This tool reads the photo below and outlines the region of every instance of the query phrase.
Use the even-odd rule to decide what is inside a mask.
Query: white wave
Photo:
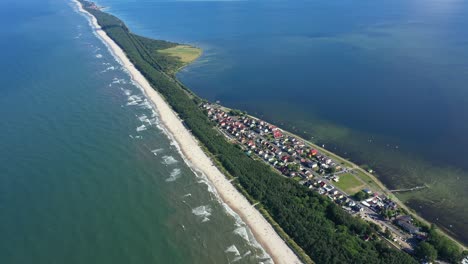
[[[159,120],[155,118],[151,118],[153,119],[146,119],[145,122],[146,122],[150,125],[155,125],[159,124]]]
[[[131,90],[121,88],[124,93],[126,96],[130,96],[131,94]]]
[[[138,119],[143,122],[147,121],[148,119],[148,117],[144,114],[140,116],[138,116]]]
[[[220,201],[216,190],[214,186],[209,181],[209,180],[204,178],[205,176],[202,172],[198,171],[196,172],[194,172],[197,177],[199,177],[198,183],[205,184],[207,188],[207,191],[211,194],[212,194],[216,197],[218,201]]]
[[[128,97],[128,101],[130,101],[141,102],[142,100],[141,96],[135,95],[131,95]]]
[[[196,177],[200,178],[202,182],[208,186],[208,191],[214,195],[218,201],[222,204],[224,208],[230,208],[226,211],[231,211],[236,221],[241,223],[245,225],[238,215],[225,203],[221,199],[218,194],[216,190],[208,180],[205,174],[199,170],[185,157],[180,148],[178,144],[175,140],[172,134],[162,125],[157,124],[157,126],[168,138],[172,143],[170,144],[174,145],[184,161],[196,176]],[[97,34],[96,29],[93,24],[90,16],[86,14],[79,11],[76,5],[74,5],[76,11],[82,15],[87,19],[89,27],[93,29],[93,33],[106,47],[114,59],[118,64],[122,66],[122,70],[127,74],[127,76],[131,77],[130,73],[124,66],[122,62],[115,54],[107,42],[102,39],[102,37]],[[263,252],[262,262],[267,259],[266,263],[273,263],[270,257],[262,247],[254,239],[253,243],[257,247]],[[131,79],[131,83],[141,91],[142,91],[145,96],[147,96],[145,90],[137,83],[132,80]],[[157,114],[156,109],[153,108],[152,104],[148,104],[148,108],[152,108],[155,117]]]
[[[138,106],[140,106],[144,109],[151,109],[153,108],[149,101],[146,99],[142,100],[144,101]]]
[[[201,222],[205,222],[209,221],[209,218],[207,217],[211,216],[211,208],[207,205],[205,206],[200,206],[193,209],[192,208],[192,213],[197,216],[204,219],[201,220],[203,221]]]
[[[129,135],[129,137],[133,139],[134,138],[133,135]]]
[[[161,125],[157,124],[156,127],[160,130],[164,132],[164,129]]]
[[[225,253],[233,253],[237,256],[240,256],[240,252],[239,251],[235,245],[232,245],[228,247],[225,251]]]
[[[125,79],[121,79],[114,77],[112,83],[115,84],[127,84],[126,80]]]
[[[163,148],[161,148],[152,150],[151,151],[155,156],[157,156],[157,154],[163,151]]]
[[[185,198],[186,197],[189,197],[193,195],[190,193],[188,193],[182,196]]]
[[[136,131],[139,132],[143,131],[147,129],[147,128],[144,124],[136,128]]]
[[[259,263],[271,264],[275,264],[274,263],[270,256],[264,251],[263,251],[262,255],[256,257],[261,260],[263,260]]]
[[[245,240],[249,242],[250,242],[249,234],[248,233],[246,228],[242,226],[243,227],[238,227],[238,228],[234,230],[234,233],[240,236]]]
[[[128,107],[130,105],[138,105],[142,100],[142,98],[140,96],[136,95],[130,95],[127,100],[128,101],[127,103]]]
[[[270,258],[271,259],[267,259],[263,261],[260,261],[259,264],[274,264],[273,260]],[[259,257],[260,259],[264,259],[265,258]]]
[[[97,58],[101,58],[104,56],[101,54],[96,54],[95,57]]]
[[[125,105],[129,106],[138,105],[138,102],[132,101],[129,102]]]
[[[110,66],[105,69],[106,70],[101,71],[101,73],[106,73],[106,72],[115,70],[115,67],[114,66]]]
[[[172,182],[178,179],[179,177],[180,179],[181,170],[178,168],[174,168],[176,169],[173,169],[171,173],[170,172],[170,176],[166,179],[166,182]]]
[[[164,156],[162,157],[163,159],[163,163],[167,165],[169,165],[174,164],[178,162],[174,157],[170,156]]]

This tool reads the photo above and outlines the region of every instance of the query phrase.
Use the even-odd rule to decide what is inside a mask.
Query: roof
[[[401,227],[410,233],[416,233],[419,231],[419,227],[417,227],[413,225],[411,216],[407,215],[397,218],[396,223]]]

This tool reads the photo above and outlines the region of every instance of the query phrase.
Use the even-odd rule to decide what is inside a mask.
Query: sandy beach
[[[223,201],[239,215],[243,221],[247,224],[257,240],[272,258],[275,263],[301,263],[298,258],[275,231],[271,225],[266,220],[248,201],[227,179],[217,168],[206,154],[202,150],[196,138],[186,129],[177,115],[166,102],[161,95],[152,88],[150,84],[129,60],[123,51],[100,27],[97,22],[96,18],[82,8],[81,3],[74,1],[77,5],[80,11],[86,14],[90,19],[91,25],[98,35],[108,46],[113,53],[127,70],[134,81],[143,88],[147,96],[155,106],[162,122],[166,128],[179,145],[183,154],[193,167],[205,174]]]

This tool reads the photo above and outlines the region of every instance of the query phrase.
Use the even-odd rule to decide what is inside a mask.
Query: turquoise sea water
[[[94,35],[85,18],[77,12],[71,2],[63,0],[29,1],[7,1],[0,2],[0,103],[0,263],[10,264],[51,263],[223,263],[238,261],[245,263],[268,262],[269,258],[257,245],[250,232],[238,218],[220,203],[203,176],[193,172],[184,162],[176,147],[160,127],[157,116],[138,87],[132,84],[129,78],[98,38]]]
[[[395,0],[333,1],[315,0],[273,1],[261,0],[239,1],[196,1],[100,0],[96,1],[125,21],[134,32],[145,36],[193,44],[204,48],[203,57],[178,75],[184,83],[202,97],[248,111],[311,139],[361,164],[368,164],[391,189],[426,184],[431,187],[422,191],[398,195],[416,211],[466,242],[468,233],[467,211],[468,201],[468,136],[468,59],[468,16],[468,0]]]

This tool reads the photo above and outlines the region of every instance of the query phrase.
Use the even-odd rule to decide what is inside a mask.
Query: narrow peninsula
[[[206,175],[223,201],[237,213],[250,228],[259,242],[276,263],[415,263],[419,260],[436,258],[451,262],[460,261],[463,256],[462,249],[426,223],[411,218],[404,206],[388,196],[388,190],[368,172],[328,151],[263,121],[242,112],[211,103],[197,96],[175,78],[175,73],[201,55],[200,49],[171,42],[146,38],[132,33],[123,22],[116,17],[103,11],[93,3],[83,0],[76,0],[80,10],[88,16],[97,33],[128,71],[135,82],[141,86],[160,114],[161,120],[179,145],[184,155],[193,167]],[[414,234],[422,235],[419,241],[413,241]]]

